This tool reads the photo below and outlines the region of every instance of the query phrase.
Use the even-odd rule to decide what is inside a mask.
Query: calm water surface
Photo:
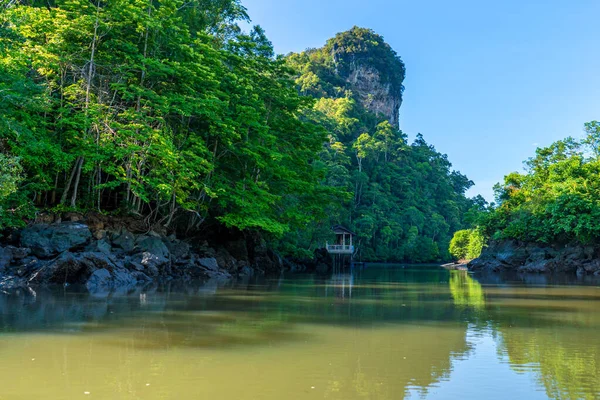
[[[303,275],[270,280],[232,284],[226,287],[204,286],[173,286],[126,294],[92,295],[72,289],[65,291],[42,290],[0,296],[0,399],[211,399],[215,400],[272,399],[593,399],[600,398],[600,282],[574,280],[567,282],[541,277],[472,276],[463,272],[432,268],[373,267],[351,273],[322,277]]]

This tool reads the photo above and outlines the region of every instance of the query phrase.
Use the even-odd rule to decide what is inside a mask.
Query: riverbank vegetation
[[[209,231],[218,225],[237,230],[261,232],[282,254],[309,255],[328,238],[330,225],[342,222],[357,232],[361,257],[366,260],[426,262],[449,259],[448,245],[454,231],[470,226],[470,216],[482,207],[482,199],[468,199],[464,193],[473,183],[451,168],[451,163],[420,135],[411,143],[397,125],[405,72],[403,62],[377,33],[357,27],[330,40],[324,48],[279,57],[260,26],[244,33],[237,23],[250,21],[245,9],[237,0],[184,0],[91,2],[86,0],[0,1],[0,222],[4,227],[18,225],[33,217],[39,210],[95,212],[136,215],[150,227],[157,225],[187,233]],[[375,90],[367,94],[356,74],[363,72]]]
[[[495,187],[497,206],[482,219],[482,228],[486,235],[493,239],[516,239],[528,242],[551,243],[573,243],[588,244],[596,242],[600,237],[600,125],[597,120],[585,124],[585,135],[581,140],[570,137],[558,141],[547,147],[537,149],[535,156],[526,161],[526,173],[513,172],[505,177],[504,182]]]
[[[485,243],[485,238],[479,229],[469,229],[465,230],[456,231],[450,243],[449,248],[450,254],[457,260],[472,260],[479,257]]]

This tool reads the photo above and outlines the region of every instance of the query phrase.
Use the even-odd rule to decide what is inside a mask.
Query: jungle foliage
[[[463,193],[473,184],[464,176],[452,170],[450,162],[419,135],[411,145],[404,134],[380,115],[369,112],[356,98],[345,75],[357,63],[368,63],[380,71],[381,81],[401,93],[405,71],[403,62],[382,38],[371,31],[357,28],[335,37],[323,49],[277,58],[271,44],[260,26],[244,33],[237,24],[250,20],[240,0],[115,0],[111,2],[83,0],[0,0],[0,207],[3,226],[18,225],[41,209],[109,212],[139,215],[150,226],[158,225],[187,232],[205,230],[216,224],[242,230],[260,230],[283,253],[308,254],[325,242],[332,224],[343,223],[357,231],[363,259],[425,261],[448,258],[447,246],[454,231],[469,226],[469,210],[480,206],[477,200],[468,200]]]
[[[328,211],[329,219],[323,220],[316,226],[297,234],[293,241],[304,247],[326,236],[329,226],[339,223],[348,225],[358,236],[358,246],[363,260],[428,262],[451,259],[448,247],[454,231],[473,226],[478,214],[488,206],[482,197],[470,199],[464,194],[473,184],[468,178],[453,169],[446,155],[440,153],[419,134],[410,144],[407,135],[388,122],[388,116],[371,112],[349,78],[352,69],[361,68],[377,71],[382,86],[391,88],[390,93],[401,98],[405,73],[404,63],[382,38],[371,30],[356,27],[347,32],[340,33],[323,47],[287,56],[288,64],[298,72],[296,80],[300,93],[318,98],[312,109],[305,113],[306,117],[327,129],[329,141],[321,152],[320,159],[327,171],[325,182],[327,186],[341,189],[347,195],[340,207],[330,206]]]
[[[479,257],[485,243],[485,238],[479,229],[469,229],[465,230],[456,231],[449,245],[449,253],[457,260],[472,260]]]
[[[600,122],[594,121],[585,124],[585,135],[583,139],[575,139],[571,137],[558,141],[547,147],[537,149],[535,156],[527,160],[525,173],[514,172],[506,176],[503,183],[496,185],[495,190],[497,205],[494,210],[485,215],[482,226],[486,235],[494,239],[515,239],[532,242],[551,243],[569,243],[574,242],[586,244],[600,240],[600,171]]]

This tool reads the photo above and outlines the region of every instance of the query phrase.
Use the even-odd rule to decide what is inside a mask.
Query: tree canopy
[[[525,162],[526,173],[513,172],[507,175],[502,183],[496,185],[495,190],[497,205],[483,220],[483,228],[488,236],[495,239],[507,238],[546,243],[563,243],[576,242],[585,244],[597,241],[600,237],[600,138],[600,123],[593,121],[585,124],[586,136],[582,139],[567,138],[556,142],[547,147],[537,149],[535,155]]]
[[[271,43],[260,26],[244,33],[238,22],[250,20],[239,0],[117,0],[108,2],[84,0],[4,0],[0,2],[0,152],[2,224],[20,224],[39,210],[88,210],[139,215],[150,226],[157,224],[174,230],[201,231],[215,225],[263,232],[281,252],[306,254],[323,245],[333,224],[344,223],[356,230],[363,259],[423,262],[448,258],[448,244],[453,232],[468,225],[466,216],[475,203],[464,195],[472,183],[463,175],[452,170],[449,160],[419,135],[413,143],[384,116],[370,111],[357,96],[348,74],[357,62],[372,67],[383,84],[402,94],[405,65],[383,38],[369,29],[354,28],[331,39],[325,47],[283,57],[275,56]]]

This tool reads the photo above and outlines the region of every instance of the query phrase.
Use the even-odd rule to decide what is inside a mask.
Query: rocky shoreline
[[[205,240],[194,238],[183,240],[159,230],[142,230],[143,226],[135,220],[116,219],[95,215],[87,218],[76,213],[65,217],[45,216],[23,229],[11,232],[0,244],[0,291],[31,286],[55,284],[67,286],[72,285],[83,285],[91,292],[101,292],[131,288],[152,283],[171,281],[214,280],[223,282],[235,277],[246,277],[281,273],[284,269],[303,270],[307,266],[283,259],[267,247],[259,235],[241,235],[229,237],[217,246],[211,245]]]
[[[510,271],[530,273],[562,273],[582,275],[600,275],[600,247],[591,245],[586,246],[573,244],[546,244],[522,242],[515,240],[503,240],[501,241],[491,241],[488,246],[484,248],[479,258],[471,261],[468,265],[469,270],[476,271],[488,271],[497,272]]]

